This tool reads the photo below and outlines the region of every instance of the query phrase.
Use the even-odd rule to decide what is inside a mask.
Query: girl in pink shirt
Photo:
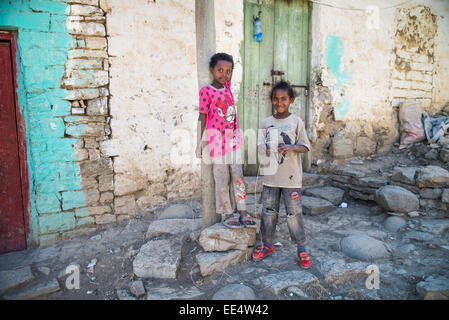
[[[199,118],[201,125],[200,138],[202,138],[205,127],[212,162],[215,185],[216,207],[216,213],[222,215],[224,224],[229,228],[256,227],[256,223],[247,212],[245,202],[246,194],[242,171],[241,148],[243,141],[236,115],[236,107],[230,87],[230,82],[234,65],[233,57],[224,53],[218,53],[212,56],[209,66],[213,79],[212,84],[204,86],[200,91]],[[230,186],[230,178],[233,185],[234,197],[239,215],[233,215],[229,190]],[[202,150],[201,139],[199,139],[196,151],[197,158],[202,158]]]

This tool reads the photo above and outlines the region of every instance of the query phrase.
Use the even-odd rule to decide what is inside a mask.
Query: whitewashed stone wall
[[[196,141],[196,130],[198,95],[196,55],[195,14],[195,1],[158,1],[134,0],[132,6],[127,2],[119,0],[102,1],[103,8],[107,11],[108,49],[111,64],[110,73],[110,103],[112,139],[101,144],[102,154],[114,157],[114,208],[116,214],[126,216],[161,206],[171,201],[188,198],[199,192],[200,179],[199,162],[194,160],[194,149]]]
[[[216,41],[216,52],[224,52],[232,55],[234,60],[234,68],[231,89],[235,98],[239,96],[240,87],[242,79],[243,71],[241,52],[241,47],[243,44],[243,1],[239,0],[230,0],[226,1],[214,1],[215,15]]]

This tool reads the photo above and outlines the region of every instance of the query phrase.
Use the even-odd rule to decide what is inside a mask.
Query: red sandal
[[[274,251],[274,247],[273,245],[269,246],[265,245],[265,243],[261,245],[258,248],[254,250],[253,255],[253,260],[256,261],[262,260],[264,258],[269,255]]]
[[[299,252],[298,254],[299,262],[301,266],[302,267],[306,269],[310,267],[311,265],[310,257],[309,256],[307,252]]]

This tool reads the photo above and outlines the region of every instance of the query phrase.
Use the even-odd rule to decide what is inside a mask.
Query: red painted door
[[[11,42],[0,42],[0,254],[11,251],[26,249],[26,241],[22,194],[18,138],[13,74],[12,63]]]

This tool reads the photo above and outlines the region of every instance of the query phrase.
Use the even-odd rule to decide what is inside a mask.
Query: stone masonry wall
[[[109,107],[109,60],[107,49],[106,15],[97,0],[70,0],[70,11],[67,22],[68,31],[76,40],[76,47],[69,51],[61,86],[69,90],[67,98],[71,103],[71,116],[64,118],[65,128],[65,135],[79,141],[75,149],[78,158],[81,181],[81,190],[62,192],[62,210],[73,210],[76,218],[84,221],[86,225],[91,224],[103,224],[113,222],[117,220],[113,210],[113,191],[114,187],[113,164],[111,157],[101,154],[99,146],[101,142],[109,139],[111,134]]]

